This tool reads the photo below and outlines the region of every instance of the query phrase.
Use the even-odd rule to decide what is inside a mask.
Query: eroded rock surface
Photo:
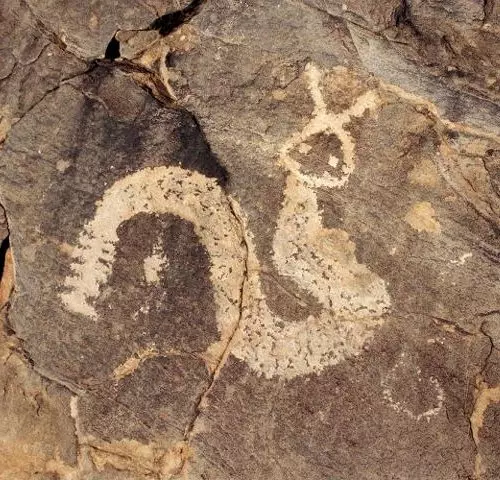
[[[493,1],[428,2],[244,1],[141,1],[122,4],[26,1],[2,3],[0,20],[11,34],[1,42],[10,62],[1,78],[0,192],[10,228],[3,234],[1,367],[0,478],[81,479],[395,479],[494,480],[500,475],[497,411],[500,406],[500,294],[500,182],[498,5]]]

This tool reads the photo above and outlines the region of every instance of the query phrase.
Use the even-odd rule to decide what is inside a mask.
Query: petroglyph
[[[345,185],[354,169],[355,165],[355,143],[349,131],[345,129],[345,125],[350,122],[352,117],[360,117],[367,111],[373,111],[381,104],[381,100],[375,91],[369,91],[359,96],[349,108],[337,114],[328,112],[321,90],[320,85],[322,74],[320,70],[312,64],[307,64],[306,71],[309,82],[309,88],[314,104],[314,109],[312,118],[301,131],[294,134],[283,145],[280,150],[280,163],[306,185],[313,187],[339,188]],[[316,135],[322,133],[336,136],[341,144],[343,159],[336,158],[333,154],[324,163],[332,167],[342,165],[340,175],[335,176],[325,170],[320,176],[305,174],[300,163],[291,156],[291,152],[298,147],[302,155],[307,155],[308,146],[307,141]]]
[[[319,371],[327,366],[337,364],[346,358],[359,354],[364,344],[373,336],[374,328],[382,323],[382,316],[390,307],[390,300],[383,280],[356,260],[354,244],[343,229],[324,229],[314,187],[339,188],[345,186],[355,166],[355,142],[345,126],[350,120],[376,108],[380,101],[376,93],[369,91],[356,99],[351,107],[338,114],[328,113],[320,86],[322,72],[311,63],[305,68],[314,105],[313,117],[301,132],[292,135],[280,150],[280,164],[289,171],[285,188],[283,205],[279,215],[273,242],[273,260],[279,273],[293,280],[297,285],[311,293],[324,308],[318,317],[310,316],[300,322],[289,322],[276,316],[268,307],[257,278],[249,277],[249,290],[253,292],[253,301],[247,303],[246,319],[243,323],[243,339],[232,353],[247,360],[253,368],[269,378],[276,375],[288,378]],[[321,175],[304,173],[302,166],[290,153],[295,149],[305,157],[309,154],[311,148],[307,141],[319,134],[336,136],[340,142],[343,158],[325,154],[324,171]],[[337,167],[341,165],[338,178],[326,170],[326,166]],[[249,270],[258,270],[256,258]]]
[[[65,280],[66,291],[60,297],[68,310],[98,320],[98,315],[93,304],[99,293],[100,287],[106,283],[111,272],[115,255],[115,246],[118,241],[117,230],[120,225],[139,213],[171,213],[192,223],[201,242],[209,252],[211,260],[211,279],[215,292],[218,326],[223,341],[230,337],[236,327],[239,311],[238,301],[244,265],[244,251],[242,247],[240,226],[233,217],[225,194],[215,181],[200,174],[177,167],[158,167],[143,169],[119,180],[106,191],[102,200],[98,202],[94,219],[85,225],[73,254],[72,275]]]
[[[311,292],[325,308],[334,309],[339,316],[347,315],[362,318],[382,315],[390,303],[384,282],[363,265],[357,263],[354,254],[355,247],[344,230],[323,228],[321,214],[313,187],[323,187],[340,188],[346,184],[355,166],[354,150],[355,144],[350,134],[344,127],[352,117],[362,116],[365,111],[375,109],[379,101],[377,95],[370,91],[359,97],[350,108],[338,114],[327,113],[319,85],[321,74],[315,66],[309,64],[306,71],[310,80],[310,88],[315,107],[312,120],[299,135],[293,135],[281,150],[280,161],[290,170],[285,189],[283,207],[280,212],[273,244],[274,262],[280,274],[292,278],[297,284]],[[343,160],[330,155],[325,164],[336,167],[343,162],[339,179],[326,171],[320,176],[301,174],[301,165],[290,158],[289,153],[296,145],[306,145],[308,138],[319,133],[334,135],[341,141]]]
[[[345,186],[355,166],[355,141],[345,127],[353,118],[374,110],[381,103],[376,93],[370,90],[358,97],[347,110],[334,114],[328,112],[320,88],[321,72],[314,65],[308,65],[306,73],[315,107],[312,118],[302,131],[291,136],[280,150],[280,164],[289,171],[273,243],[273,260],[279,273],[289,278],[316,298],[323,308],[320,314],[295,322],[280,318],[270,310],[262,290],[260,279],[260,267],[251,233],[247,231],[243,213],[234,199],[229,200],[216,182],[197,173],[174,167],[147,168],[121,179],[108,189],[98,204],[94,218],[85,226],[73,254],[72,275],[66,279],[67,290],[61,297],[66,309],[99,320],[93,304],[110,275],[114,259],[118,226],[138,213],[170,213],[192,222],[198,236],[211,258],[211,275],[217,306],[217,321],[222,341],[215,343],[218,355],[214,355],[214,345],[208,347],[206,356],[219,358],[232,337],[231,353],[248,364],[254,371],[269,378],[277,375],[289,379],[321,370],[360,353],[364,344],[370,339],[391,303],[383,280],[356,259],[355,246],[344,230],[323,228],[321,214],[314,189],[319,187],[338,188]],[[317,134],[336,136],[341,144],[342,159],[326,152],[324,166],[338,168],[338,176],[325,170],[321,175],[304,173],[301,163],[290,155],[295,148],[306,157],[312,147],[307,142]],[[146,281],[158,281],[165,260],[156,249],[144,262]],[[247,259],[242,248],[243,235],[247,248]],[[246,275],[241,299],[242,278]]]
[[[412,363],[408,361],[406,353],[402,352],[397,362],[381,382],[383,398],[394,411],[404,414],[417,422],[425,418],[429,422],[431,418],[438,415],[442,409],[445,397],[444,392],[438,380],[433,375],[424,380],[421,375],[421,369],[412,365]],[[432,406],[426,410],[420,413],[416,413],[409,404],[409,400],[418,401],[419,397],[418,390],[427,391],[428,387],[422,384],[428,383],[435,390],[436,396]],[[415,382],[415,388],[409,390],[414,390],[415,394],[415,399],[398,399],[397,387],[398,383],[403,382],[407,385],[411,381]]]

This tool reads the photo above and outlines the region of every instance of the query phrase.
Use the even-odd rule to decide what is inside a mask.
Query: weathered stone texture
[[[178,479],[493,480],[500,476],[498,410],[500,403],[500,203],[499,8],[496,1],[262,1],[258,0],[93,2],[20,0],[0,2],[3,62],[0,68],[0,197],[9,222],[0,224],[2,262],[0,367],[0,479]]]

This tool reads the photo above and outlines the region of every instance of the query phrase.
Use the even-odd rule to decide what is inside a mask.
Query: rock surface
[[[0,197],[8,220],[0,223],[2,274],[0,291],[3,325],[0,341],[0,479],[177,479],[442,480],[499,478],[500,340],[500,48],[500,5],[494,0],[427,1],[241,0],[206,1],[138,0],[133,2],[0,0],[1,48],[4,60],[0,69]]]

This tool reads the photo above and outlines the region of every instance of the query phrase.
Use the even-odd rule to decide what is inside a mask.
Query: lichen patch
[[[425,158],[417,164],[414,167],[408,174],[408,178],[411,184],[414,184],[426,187],[435,187],[439,185],[440,177],[438,169],[434,162],[428,158]]]
[[[414,229],[419,232],[425,232],[433,234],[437,234],[441,233],[441,228],[440,224],[436,218],[436,213],[431,203],[426,201],[418,202],[412,205],[403,219]]]

